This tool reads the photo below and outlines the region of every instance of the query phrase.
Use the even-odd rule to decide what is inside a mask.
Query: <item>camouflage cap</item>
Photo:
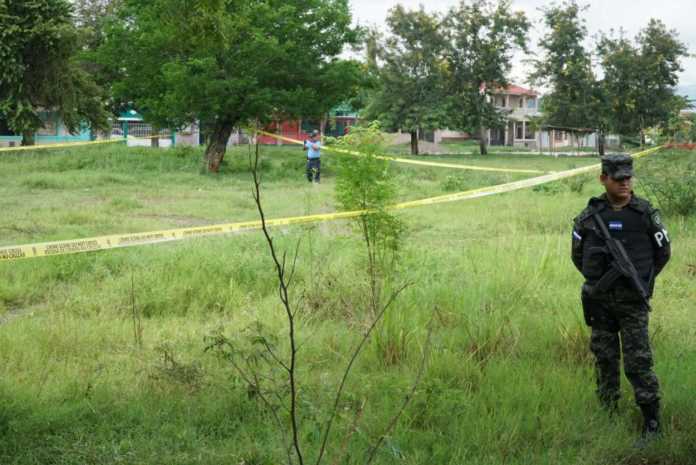
[[[633,159],[629,155],[619,154],[614,154],[612,155],[608,155],[602,158],[602,174],[605,174],[616,180],[628,178],[633,176]]]

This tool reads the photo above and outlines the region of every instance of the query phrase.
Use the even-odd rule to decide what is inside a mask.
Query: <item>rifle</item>
[[[623,245],[619,240],[612,238],[607,228],[598,213],[594,213],[593,218],[600,231],[600,237],[605,241],[607,250],[613,259],[609,271],[606,272],[592,288],[592,293],[599,291],[607,291],[612,284],[620,277],[626,277],[638,293],[649,310],[650,306],[649,300],[650,296],[639,277],[636,269],[629,257]]]

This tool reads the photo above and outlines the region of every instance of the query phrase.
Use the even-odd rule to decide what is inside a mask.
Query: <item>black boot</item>
[[[659,402],[657,400],[649,404],[639,404],[644,418],[644,425],[641,433],[641,437],[637,444],[637,447],[645,447],[650,442],[660,436],[661,432],[661,428],[659,416],[660,407]]]

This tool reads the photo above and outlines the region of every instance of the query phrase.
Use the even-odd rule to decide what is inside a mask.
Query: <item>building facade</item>
[[[78,133],[71,134],[63,123],[57,112],[47,111],[40,111],[39,116],[43,124],[37,131],[34,136],[35,144],[40,145],[70,142],[79,142],[92,140],[95,136],[87,125],[83,126]],[[9,128],[5,121],[0,118],[0,147],[17,146],[21,146],[22,135],[13,133]]]
[[[490,97],[495,106],[505,115],[506,122],[503,128],[492,128],[487,131],[488,145],[496,145],[515,146],[536,149],[539,145],[538,135],[533,126],[530,119],[541,116],[539,109],[539,98],[538,92],[515,85],[511,85],[506,88],[495,91]]]

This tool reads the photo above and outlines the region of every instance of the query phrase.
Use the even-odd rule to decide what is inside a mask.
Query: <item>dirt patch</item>
[[[425,155],[441,155],[461,153],[459,151],[454,149],[450,146],[451,147],[443,146],[438,144],[425,141],[419,141],[419,150],[420,154]]]
[[[206,226],[210,224],[211,220],[203,218],[185,215],[157,214],[137,214],[136,217],[150,219],[164,220],[170,223],[174,226],[181,227],[185,227]]]
[[[22,317],[34,315],[33,314],[35,310],[34,308],[24,309],[26,308],[10,308],[8,311],[0,315],[0,326],[7,324],[14,320]]]

